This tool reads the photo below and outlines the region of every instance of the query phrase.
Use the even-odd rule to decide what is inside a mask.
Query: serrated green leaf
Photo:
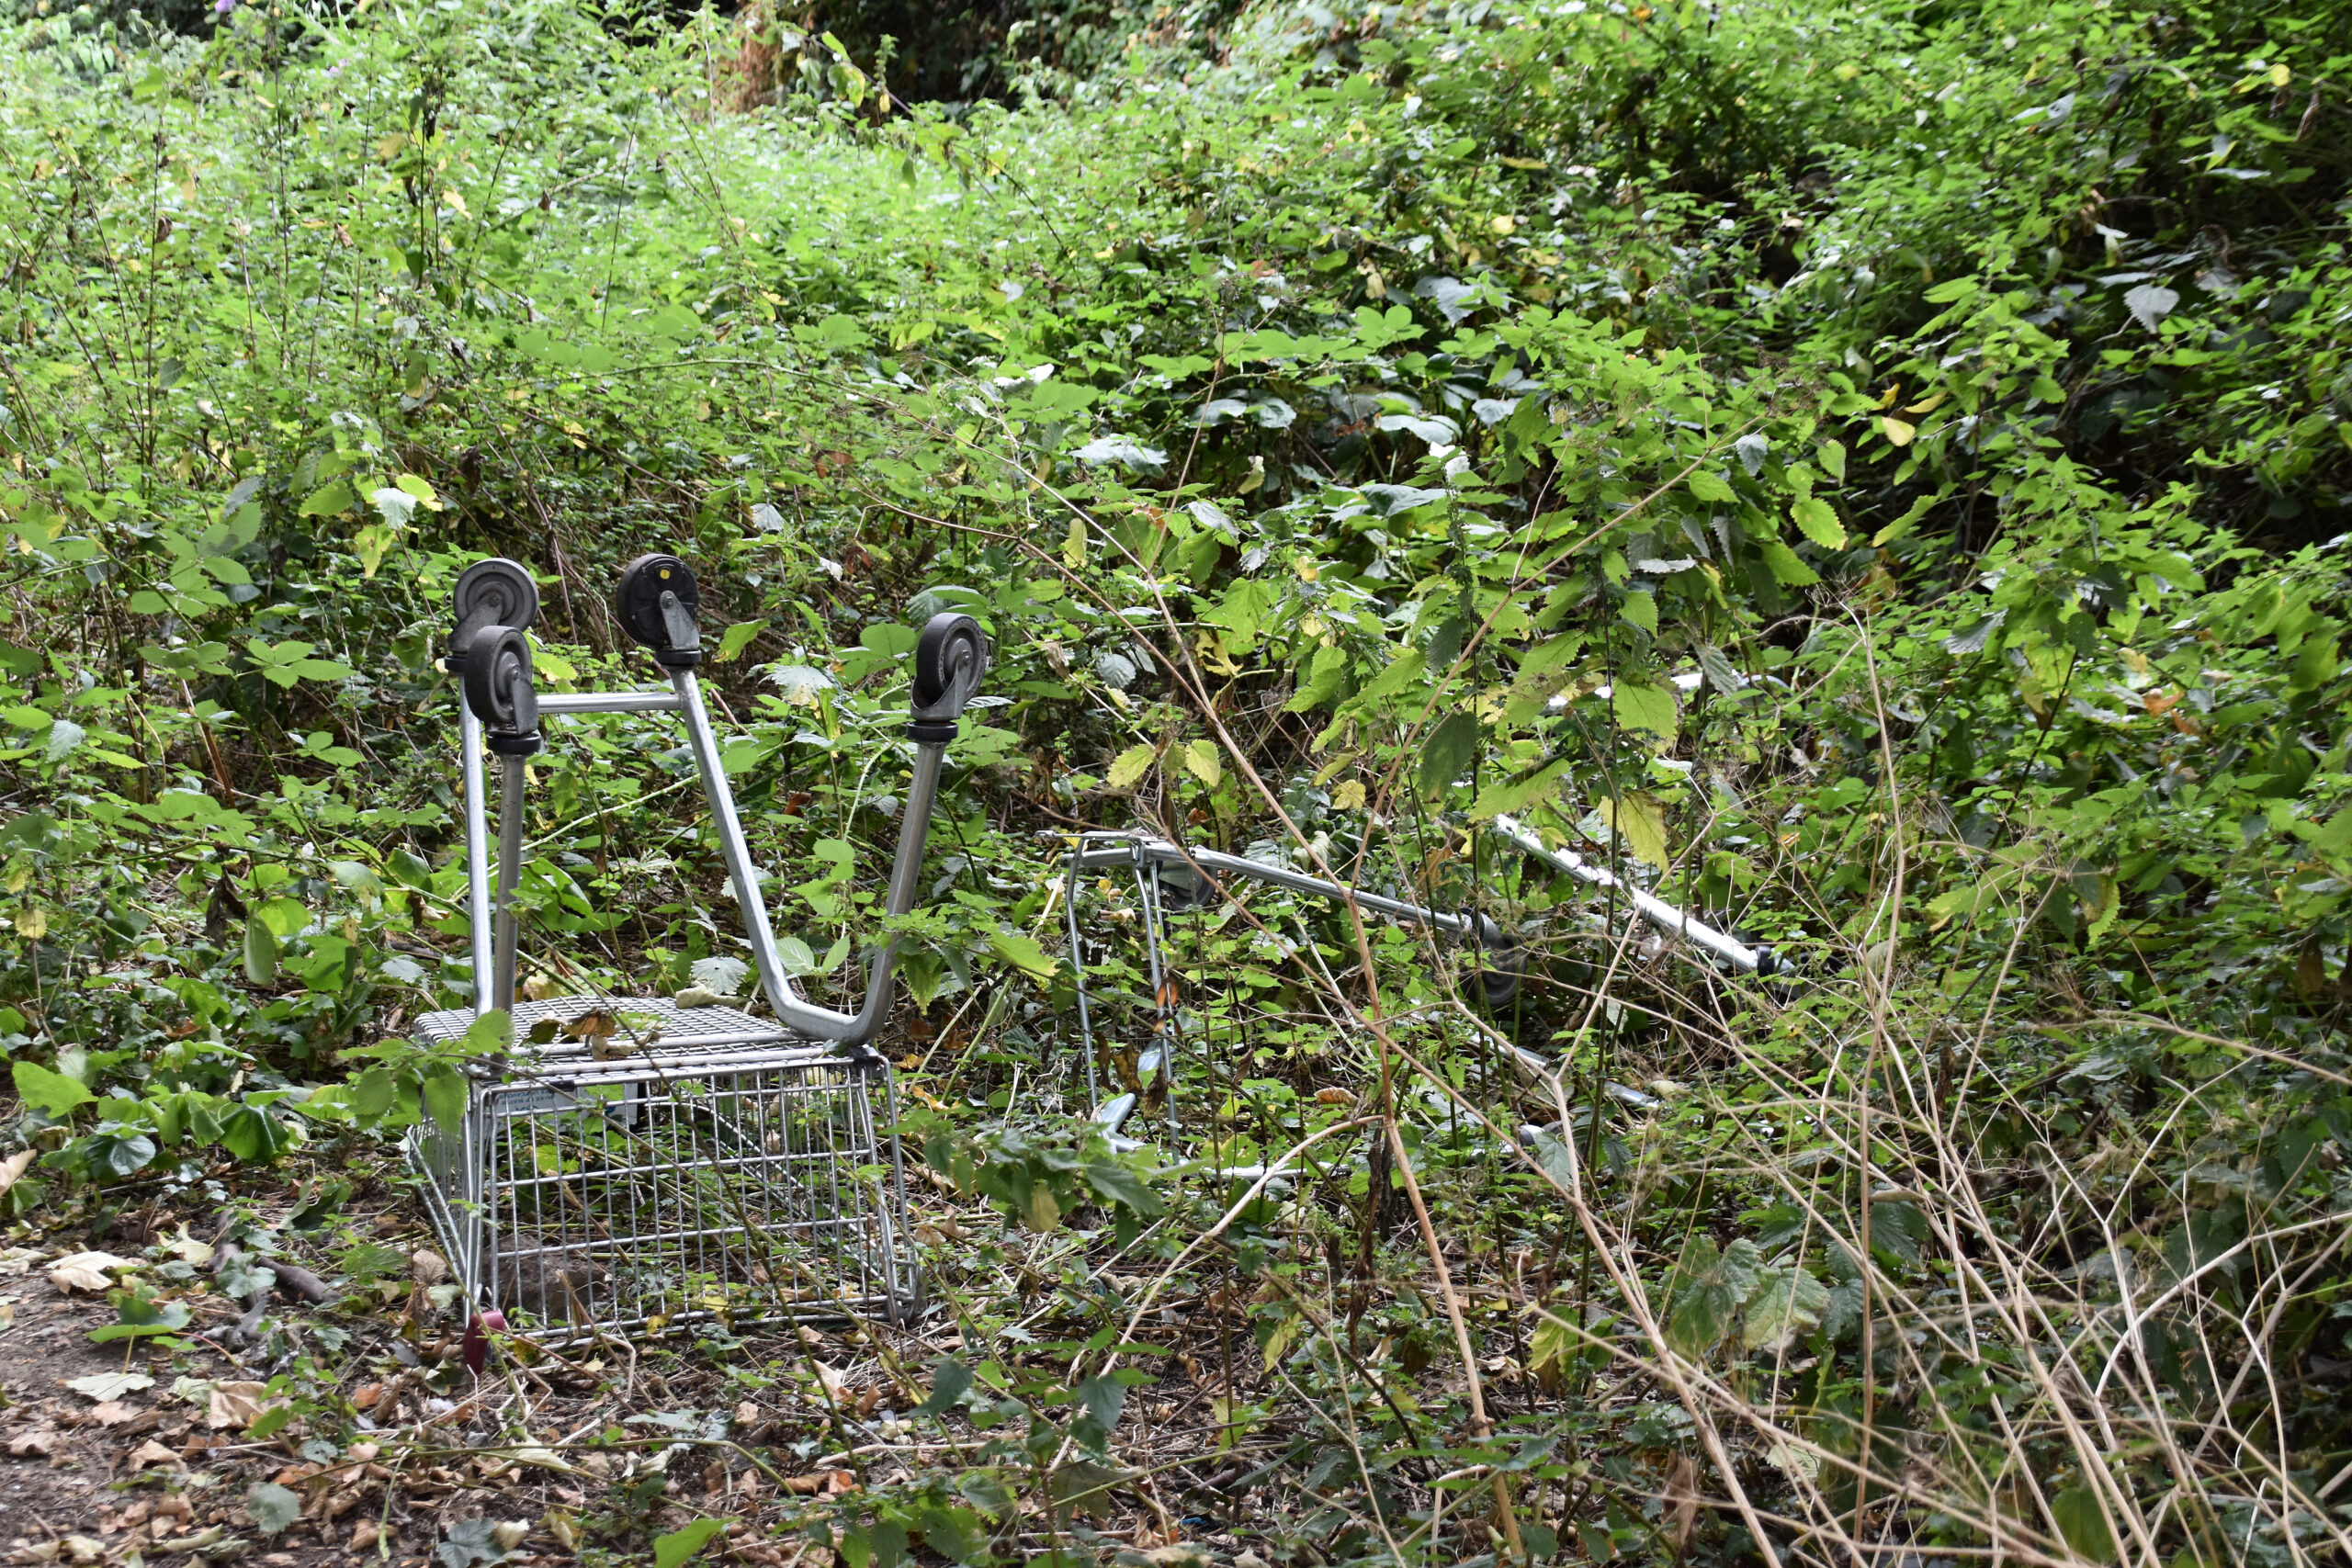
[[[2097,1495],[2087,1487],[2078,1484],[2060,1490],[2051,1500],[2052,1517],[2067,1544],[2079,1555],[2094,1562],[2114,1562],[2117,1553],[2112,1532]]]
[[[1776,1271],[1747,1305],[1741,1342],[1748,1350],[1776,1352],[1819,1327],[1829,1303],[1828,1287],[1799,1266]]]
[[[703,1518],[692,1521],[679,1529],[657,1537],[653,1542],[655,1568],[678,1568],[720,1533],[724,1527],[723,1521],[714,1518]]]
[[[343,513],[356,504],[357,497],[351,484],[345,480],[337,479],[313,491],[300,507],[300,514],[305,516],[327,516]]]
[[[1668,842],[1661,803],[1645,792],[1632,792],[1614,797],[1603,796],[1594,804],[1604,822],[1623,838],[1630,852],[1645,863],[1663,867],[1668,863]]]
[[[447,1135],[457,1136],[462,1132],[469,1097],[469,1084],[463,1073],[452,1066],[441,1066],[425,1075],[422,1081],[421,1090],[425,1108],[435,1122]]]
[[[1611,706],[1619,725],[1625,729],[1645,732],[1670,742],[1677,733],[1676,694],[1668,687],[1621,680],[1613,684]]]
[[[1713,503],[1727,502],[1736,500],[1736,492],[1727,480],[1720,475],[1711,470],[1701,468],[1692,471],[1686,482],[1692,495],[1701,501]]]
[[[996,954],[1031,976],[1041,981],[1050,980],[1058,965],[1058,961],[1046,953],[1035,939],[1021,932],[1000,930],[989,933],[989,945]]]
[[[277,975],[281,951],[277,937],[262,915],[257,912],[246,920],[243,940],[243,968],[248,982],[257,987],[273,984]]]
[[[1476,714],[1465,710],[1450,713],[1429,733],[1417,773],[1417,782],[1423,796],[1435,799],[1469,767],[1481,742],[1481,728]]]
[[[1311,663],[1308,676],[1284,705],[1284,712],[1304,713],[1330,701],[1340,686],[1347,665],[1347,656],[1340,647],[1332,646],[1317,649]]]
[[[1186,771],[1204,784],[1213,788],[1220,783],[1222,776],[1221,756],[1216,742],[1203,739],[1191,741],[1183,749],[1182,756]]]
[[[1800,529],[1808,539],[1826,549],[1842,549],[1847,542],[1846,533],[1829,504],[1819,498],[1808,496],[1795,502],[1791,512]]]
[[[727,628],[713,657],[716,662],[729,662],[736,659],[770,624],[764,619],[733,624]]]
[[[1784,586],[1802,587],[1818,584],[1820,576],[1809,567],[1787,545],[1776,540],[1762,540],[1757,546],[1758,555],[1776,581]]]
[[[1112,763],[1107,775],[1109,784],[1114,789],[1125,790],[1133,788],[1149,769],[1158,754],[1154,747],[1148,744],[1138,744],[1122,752]]]

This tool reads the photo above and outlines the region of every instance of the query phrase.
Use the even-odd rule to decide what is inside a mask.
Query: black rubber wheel
[[[968,615],[945,612],[931,618],[922,633],[916,651],[912,685],[912,705],[918,712],[937,706],[953,694],[961,694],[955,705],[958,709],[977,690],[989,663],[989,644],[977,621]]]
[[[692,572],[677,556],[650,552],[633,559],[623,570],[614,594],[614,614],[626,632],[639,644],[659,652],[673,648],[660,602],[663,591],[673,592],[690,617],[699,611],[698,585]]]
[[[1480,916],[1482,929],[1478,976],[1483,999],[1489,1011],[1500,1012],[1513,1001],[1521,987],[1526,959],[1525,949],[1517,937]]]
[[[527,569],[510,559],[492,558],[470,565],[458,579],[453,593],[454,626],[451,649],[461,658],[482,627],[494,626],[524,630],[535,624],[539,605],[538,588]]]
[[[528,640],[519,628],[491,625],[477,631],[464,656],[463,682],[467,704],[489,731],[504,734],[526,734],[537,731],[538,710]]]

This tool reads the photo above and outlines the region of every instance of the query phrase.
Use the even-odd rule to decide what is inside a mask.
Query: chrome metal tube
[[[494,953],[489,1008],[511,1012],[514,1007],[519,923],[514,901],[518,882],[525,819],[526,759],[519,755],[502,755],[499,855],[494,915]]]
[[[1080,868],[1091,869],[1154,863],[1191,865],[1211,873],[1248,878],[1313,896],[1356,903],[1370,911],[1423,924],[1450,934],[1492,940],[1500,933],[1492,921],[1478,916],[1441,912],[1289,869],[1212,850],[1186,848],[1163,840],[1143,836],[1125,843],[1080,852],[1075,861]]]
[[[718,745],[692,669],[673,671],[678,704],[703,783],[764,994],[781,1024],[813,1037],[852,1045],[865,1043],[880,1022],[895,963],[896,938],[887,939],[869,967],[866,994],[856,1015],[842,1013],[808,1002],[784,971],[749,851],[727,782]],[[913,905],[946,745],[944,741],[918,744],[912,778],[902,811],[900,834],[886,897],[886,911],[892,916],[907,914]]]
[[[1533,832],[1508,815],[1498,815],[1491,823],[1494,831],[1527,853],[1596,887],[1621,891],[1645,918],[1657,927],[1722,957],[1740,969],[1768,976],[1781,971],[1781,960],[1769,946],[1750,946],[1690,916],[1687,912],[1649,893],[1626,883],[1603,867],[1593,864],[1572,852],[1548,847]]]
[[[675,691],[636,691],[616,693],[541,694],[537,700],[540,716],[616,712],[675,712],[682,705]]]
[[[483,728],[461,694],[458,700],[462,761],[464,829],[469,883],[467,903],[472,958],[474,1005],[478,1013],[492,1007],[493,958],[491,882],[486,822]]]

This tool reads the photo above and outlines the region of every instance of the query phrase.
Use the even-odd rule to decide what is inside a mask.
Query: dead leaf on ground
[[[794,1494],[805,1495],[835,1495],[854,1489],[856,1483],[853,1472],[843,1470],[822,1470],[794,1477],[786,1478],[783,1483],[784,1489]]]
[[[209,1393],[206,1425],[213,1430],[243,1429],[262,1412],[266,1385],[257,1381],[215,1383]]]
[[[160,1466],[183,1471],[187,1465],[179,1453],[159,1441],[151,1439],[129,1454],[126,1462],[130,1472],[137,1473],[151,1466]]]
[[[113,1283],[107,1271],[126,1267],[131,1261],[106,1252],[87,1251],[59,1258],[49,1267],[48,1273],[51,1282],[62,1292],[70,1294],[77,1290],[96,1294],[112,1289]]]
[[[144,1412],[134,1406],[118,1400],[107,1400],[98,1404],[89,1413],[89,1418],[101,1426],[110,1427],[123,1425],[139,1418]]]
[[[4,1192],[15,1184],[39,1156],[40,1151],[36,1148],[27,1148],[0,1162],[0,1192]]]
[[[7,1451],[12,1457],[20,1458],[48,1457],[54,1452],[57,1434],[51,1428],[40,1428],[13,1436],[7,1439]]]

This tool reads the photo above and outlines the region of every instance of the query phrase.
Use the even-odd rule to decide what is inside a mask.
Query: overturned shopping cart
[[[451,666],[462,674],[460,739],[475,1002],[422,1019],[423,1041],[461,1053],[469,1089],[462,1115],[446,1124],[430,1117],[410,1134],[409,1152],[460,1285],[476,1310],[503,1310],[546,1344],[717,1324],[737,1328],[798,1318],[852,1315],[904,1320],[918,1308],[922,1286],[907,1246],[893,1077],[869,1042],[887,1008],[896,953],[888,941],[873,955],[860,1010],[840,1014],[803,998],[782,965],[695,671],[700,654],[697,583],[682,560],[654,554],[630,563],[615,593],[617,619],[669,676],[665,689],[538,694],[526,636],[538,604],[531,574],[510,560],[477,562],[457,583]],[[526,760],[540,750],[542,718],[612,713],[673,714],[682,723],[756,964],[760,997],[739,1007],[589,994],[515,1001]],[[926,626],[915,653],[910,727],[913,763],[885,908],[894,917],[910,909],[945,750],[988,664],[988,643],[970,617],[945,614]],[[501,799],[494,863],[485,820],[484,750],[499,762]],[[511,1045],[487,1050],[476,1022],[494,1011],[509,1016]]]

